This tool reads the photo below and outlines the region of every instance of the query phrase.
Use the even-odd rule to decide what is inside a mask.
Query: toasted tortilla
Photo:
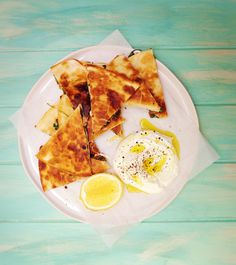
[[[112,129],[113,132],[120,137],[123,137],[124,135],[123,127],[121,123],[120,125],[118,125],[113,128]]]
[[[111,120],[108,125],[107,125],[101,129],[102,133],[104,132],[104,128],[106,132],[109,128],[110,129],[117,135],[121,137],[125,136],[124,135],[122,123],[123,124],[125,120],[121,115],[121,113],[119,110],[117,113],[112,116]]]
[[[156,103],[160,106],[160,110],[154,114],[159,117],[166,117],[167,115],[167,111],[165,102],[164,98],[163,89],[158,75],[156,62],[152,49],[147,50],[139,52],[129,57],[129,60],[134,68],[139,72],[139,77],[146,82],[145,83],[145,84],[148,88],[155,99]]]
[[[111,129],[114,133],[120,137],[123,137],[124,135],[123,128],[122,124],[123,124],[125,120],[121,115],[121,110],[120,110],[114,114],[111,119],[108,125],[105,126],[105,131],[108,131],[106,130]],[[104,128],[101,129],[102,133],[104,132]]]
[[[160,107],[157,103],[155,99],[152,95],[150,91],[144,82],[140,85],[140,87],[136,92],[126,103],[127,106],[136,106],[147,109],[151,111],[159,112],[160,111]]]
[[[107,162],[105,161],[93,158],[91,158],[91,164],[92,174],[95,174],[102,173],[108,170],[109,168],[109,166]]]
[[[88,149],[88,141],[84,129],[81,115],[79,106],[68,119],[65,125],[60,128],[39,151],[37,155],[36,155],[39,160],[50,165],[59,170],[69,172],[80,177],[85,177],[91,175],[90,160]]]
[[[118,115],[116,118],[112,118],[110,122],[109,121],[108,125],[104,126],[101,130],[96,136],[96,137],[100,135],[106,131],[111,130],[109,129],[114,130],[114,128],[120,127],[123,122],[124,124],[125,119],[119,114]],[[124,133],[121,133],[117,131],[116,135],[117,134],[121,135],[120,136]]]
[[[65,124],[68,118],[73,112],[74,111],[71,103],[69,99],[66,95],[61,95],[60,100],[53,105],[51,105],[48,111],[44,114],[35,127],[45,133],[51,136],[62,126]]]
[[[132,80],[137,80],[138,78],[139,72],[134,68],[129,60],[129,58],[123,55],[118,55],[108,64],[107,65],[106,69],[122,74],[126,77]]]
[[[86,66],[91,64],[87,62],[81,62],[75,59],[70,59],[53,66],[51,69],[57,82],[61,88],[68,96],[74,108],[75,108],[80,104],[82,105],[83,123],[86,130],[87,130],[87,125],[90,114],[90,108],[91,110],[90,102],[90,98],[87,85],[87,71]],[[103,163],[96,162],[97,168],[99,163],[100,166],[100,170],[109,168],[108,164],[104,160]],[[91,157],[95,155],[98,157],[102,155],[101,154],[96,146],[96,154],[91,153],[90,156]],[[93,142],[93,151],[95,148],[96,144]]]
[[[107,63],[106,69],[122,74],[132,80],[136,80],[138,76],[138,71],[135,70],[132,66],[127,57],[123,55],[117,55],[108,65]],[[112,131],[117,135],[121,137],[123,136],[123,128],[121,124],[118,125],[112,128]],[[126,102],[127,103],[132,97]],[[121,117],[121,113],[119,116]],[[137,93],[137,92],[138,91],[134,92]],[[137,90],[139,90],[138,88]]]
[[[96,136],[103,127],[108,124],[108,122],[111,118],[134,93],[140,86],[139,82],[129,80],[122,75],[113,72],[94,65],[89,65],[91,66],[87,66],[88,74],[88,84],[90,96],[91,106],[91,110],[92,133]]]
[[[158,111],[160,110],[160,106],[156,103],[156,101],[149,90],[147,86],[142,82],[140,86],[131,98],[125,103],[126,105],[137,106],[148,109],[154,111]],[[139,78],[139,72],[133,67],[131,63],[127,57],[123,55],[120,55],[116,57],[107,65],[107,69],[121,74],[132,80],[138,80]],[[123,136],[123,130],[121,125],[118,125],[112,129],[114,133],[120,136]]]
[[[120,114],[120,111],[118,111],[118,112],[114,114],[110,120],[108,120],[108,123],[103,127],[101,129],[98,133],[94,134],[92,132],[92,122],[91,117],[88,121],[87,129],[89,137],[90,142],[94,141],[94,139],[98,137],[100,135],[109,130],[113,130],[115,128],[120,126],[125,120]],[[120,136],[122,135],[121,133]]]
[[[38,129],[44,133],[49,134],[47,135],[52,135],[56,132],[58,127],[59,127],[58,120],[58,103],[56,103],[56,104],[50,107],[44,114],[35,126]]]
[[[66,185],[70,183],[81,179],[81,177],[73,174],[72,173],[60,170],[52,166],[47,163],[42,162],[44,161],[39,160],[38,163],[39,170],[41,183],[42,187],[45,192],[51,189]]]
[[[58,119],[59,127],[63,126],[67,120],[70,115],[74,112],[72,104],[70,100],[67,95],[62,95],[60,98],[58,105]]]
[[[60,99],[58,103],[58,111],[63,113],[67,116],[69,117],[74,111],[73,108],[72,104],[68,96],[66,95],[62,95],[61,94]]]
[[[157,104],[155,99],[149,89],[145,84],[146,83],[142,82],[139,88],[134,94],[126,103],[126,105],[131,105],[141,107],[150,110],[159,112],[160,108],[161,107]],[[116,57],[108,64],[107,69],[117,72],[123,75],[132,80],[137,80],[140,78],[139,75],[139,71],[134,68],[131,63],[127,57],[123,55],[120,55]]]
[[[99,173],[104,172],[111,167],[109,165],[106,160],[106,159],[100,152],[95,142],[94,141],[90,141],[92,142],[89,142],[90,154],[90,162],[92,174],[96,174]]]
[[[85,65],[81,62],[75,59],[68,59],[57,64],[51,67],[51,70],[59,86],[69,98],[72,104],[74,109],[80,104],[82,105],[83,116],[88,117],[90,109],[90,102],[88,90],[87,85],[87,71]]]

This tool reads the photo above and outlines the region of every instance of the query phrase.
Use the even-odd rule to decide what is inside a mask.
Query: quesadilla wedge
[[[44,114],[35,127],[41,131],[51,136],[62,126],[64,125],[68,118],[73,112],[74,111],[71,103],[69,99],[66,95],[61,95],[60,100],[53,105],[50,105],[50,107],[48,111],[44,113]]]
[[[126,77],[132,80],[137,80],[139,72],[134,68],[129,60],[129,58],[123,55],[117,55],[112,61],[107,64],[106,69],[122,74]]]
[[[165,117],[167,116],[167,112],[162,86],[158,75],[156,62],[152,49],[147,50],[139,52],[129,57],[129,60],[134,68],[139,72],[139,77],[146,82],[145,83],[145,84],[148,88],[155,99],[156,103],[160,106],[160,110],[158,112],[154,112],[157,117]]]
[[[107,131],[111,129],[112,130],[113,130],[118,127],[121,127],[122,129],[121,125],[125,120],[121,115],[119,111],[118,112],[118,113],[113,115],[111,119],[108,124],[104,126],[101,130],[95,137],[96,137]],[[124,134],[117,131],[116,135],[117,134],[121,136]]]
[[[95,174],[104,172],[108,169],[110,168],[110,167],[107,162],[105,156],[101,154],[95,142],[94,141],[90,141],[92,142],[89,142],[90,156],[90,162],[92,174]]]
[[[35,126],[38,129],[42,132],[48,134],[48,135],[52,135],[56,132],[58,127],[59,127],[58,122],[58,103],[56,103],[56,104],[52,106],[46,111],[38,122]]]
[[[52,166],[47,163],[42,162],[44,161],[39,160],[38,163],[40,178],[41,183],[42,187],[45,192],[51,189],[66,185],[70,183],[81,179],[81,177],[73,174],[72,173],[60,170]]]
[[[122,137],[124,136],[123,128],[122,124],[120,124],[112,128],[112,130],[117,136]]]
[[[95,134],[93,133],[92,132],[92,122],[91,118],[89,118],[87,128],[88,133],[89,137],[89,139],[90,143],[92,141],[100,135],[109,130],[112,130],[122,124],[125,120],[120,114],[120,110],[114,114],[110,120],[108,120],[107,124],[103,126],[99,132]]]
[[[157,103],[155,99],[152,95],[150,91],[144,82],[142,82],[139,89],[136,92],[126,103],[127,106],[136,106],[147,109],[151,111],[159,112],[160,111],[160,107]]]
[[[92,174],[96,174],[105,172],[106,171],[110,168],[107,162],[105,161],[93,158],[91,158],[91,164]]]
[[[74,109],[80,104],[82,105],[83,116],[88,117],[90,109],[90,102],[88,90],[87,85],[87,72],[86,68],[83,63],[75,59],[68,59],[57,64],[51,67],[51,70],[59,86],[69,98],[72,104]]]
[[[45,145],[43,145],[36,156],[39,160],[52,166],[58,169],[58,170],[70,172],[70,173],[81,177],[85,177],[91,175],[90,160],[88,149],[88,141],[84,129],[80,109],[80,105],[68,119],[65,125],[60,128],[48,141]]]
[[[142,82],[139,88],[131,97],[125,104],[127,105],[131,105],[141,107],[150,110],[159,112],[160,108],[152,94],[149,89],[145,84],[146,83]],[[123,75],[132,80],[138,80],[139,78],[139,71],[134,68],[131,63],[127,57],[123,55],[120,55],[116,57],[108,64],[107,69],[117,72]]]
[[[107,125],[101,129],[102,133],[105,131],[109,130],[110,129],[117,135],[121,137],[123,137],[124,133],[123,134],[123,129],[122,124],[123,124],[125,120],[121,115],[121,110],[118,111],[113,115],[111,119]]]
[[[134,93],[138,88],[140,86],[139,82],[129,80],[122,75],[113,72],[102,68],[97,66],[89,65],[91,66],[87,66],[88,74],[87,78],[88,80],[88,86],[90,95],[91,107],[91,111],[92,133],[95,135],[106,125],[111,118]]]
[[[69,116],[74,112],[73,107],[71,102],[67,95],[62,95],[60,98],[58,105],[58,119],[59,127],[63,126],[67,120]]]
[[[83,119],[85,126],[89,115],[89,113],[91,108],[90,103],[90,99],[88,91],[87,82],[87,71],[86,66],[95,65],[88,62],[81,62],[75,59],[68,59],[57,64],[51,67],[52,72],[59,86],[69,98],[72,104],[73,108],[76,108],[80,104],[82,105],[83,115]],[[96,66],[101,67],[105,64],[98,65]]]

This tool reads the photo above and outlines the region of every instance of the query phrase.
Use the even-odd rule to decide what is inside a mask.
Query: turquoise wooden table
[[[124,0],[114,1],[94,1],[90,0],[72,1],[36,1],[30,0],[18,1],[0,1],[0,158],[0,265],[25,264],[65,264],[69,265],[82,264],[117,264],[128,265],[132,264],[205,265],[212,264],[217,265],[236,264],[236,85],[236,1],[205,0],[193,1],[184,0],[176,1],[161,0],[131,1]],[[17,134],[7,118],[21,106],[25,97],[38,78],[55,62],[73,50],[96,44],[116,28],[120,29],[134,47],[144,49],[152,46],[158,58],[168,66],[186,86],[195,104],[199,117],[202,132],[219,153],[220,159],[188,184],[175,201],[166,209],[159,214],[143,222],[132,229],[111,249],[107,249],[95,232],[88,226],[69,219],[50,206],[40,195],[25,174],[21,165],[17,148]]]

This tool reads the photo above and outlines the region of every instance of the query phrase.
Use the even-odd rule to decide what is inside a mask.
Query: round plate
[[[122,225],[134,223],[142,220],[155,214],[168,205],[177,195],[181,190],[189,177],[194,163],[194,155],[197,151],[197,136],[194,132],[194,129],[198,128],[198,120],[195,108],[189,95],[184,87],[180,82],[166,66],[158,61],[158,72],[163,86],[169,117],[164,119],[150,119],[146,110],[139,108],[130,107],[123,111],[123,115],[126,119],[124,126],[124,130],[126,135],[140,129],[139,123],[141,118],[148,118],[152,123],[160,128],[172,131],[176,134],[180,142],[181,151],[180,170],[178,177],[165,189],[161,193],[150,195],[143,193],[130,193],[126,190],[124,195],[118,204],[111,209],[101,212],[95,212],[87,210],[80,200],[79,193],[81,180],[67,185],[67,190],[63,187],[58,188],[45,192],[42,191],[38,169],[38,162],[35,156],[41,146],[50,138],[36,129],[35,126],[44,113],[49,107],[47,103],[54,104],[62,93],[57,84],[52,74],[49,70],[43,75],[33,87],[24,102],[20,123],[21,137],[19,135],[19,148],[22,163],[27,174],[44,197],[58,209],[65,214],[80,221],[96,225],[103,224]],[[123,54],[128,55],[133,49],[117,46],[93,46],[73,52],[61,60],[72,58],[94,62],[108,62],[119,54]],[[111,157],[107,161],[112,161],[113,154],[120,140],[110,141],[113,133],[109,131],[97,139],[97,143],[100,150]],[[191,154],[189,147],[192,143]]]

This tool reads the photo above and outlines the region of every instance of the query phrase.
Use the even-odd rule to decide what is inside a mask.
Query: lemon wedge
[[[81,188],[80,197],[85,206],[89,209],[95,211],[108,209],[114,206],[119,201],[122,196],[123,192],[123,185],[121,181],[115,176],[111,174],[103,173],[99,173],[101,174],[96,174],[90,177],[82,184]]]

